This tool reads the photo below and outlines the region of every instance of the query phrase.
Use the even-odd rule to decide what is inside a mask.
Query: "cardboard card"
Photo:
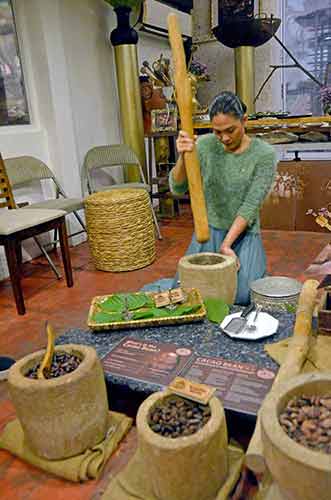
[[[205,405],[207,405],[217,389],[207,385],[194,382],[190,380],[181,377],[177,377],[168,385],[168,390],[173,393],[183,397]]]

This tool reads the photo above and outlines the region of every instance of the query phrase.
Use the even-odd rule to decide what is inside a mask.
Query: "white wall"
[[[14,0],[15,13],[32,120],[32,124],[28,126],[0,127],[0,149],[5,158],[26,154],[38,157],[50,166],[70,196],[81,196],[80,170],[85,154],[92,146],[121,142],[121,135],[114,63],[113,50],[109,42],[109,34],[116,24],[115,15],[111,7],[101,0]],[[141,34],[138,46],[139,61],[156,59],[160,53],[169,54],[169,47],[167,41],[153,36]],[[43,189],[37,189],[35,193],[24,192],[24,198],[33,201],[43,196]],[[0,254],[0,279],[6,275],[5,256]],[[35,248],[28,245],[26,258],[36,253]]]

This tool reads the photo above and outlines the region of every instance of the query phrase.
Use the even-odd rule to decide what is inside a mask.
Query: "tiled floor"
[[[44,329],[45,320],[49,319],[59,334],[73,327],[85,327],[89,305],[93,296],[119,291],[134,291],[147,283],[163,277],[170,277],[175,274],[178,258],[183,255],[190,240],[192,229],[192,220],[187,214],[178,218],[165,220],[161,224],[163,240],[157,242],[157,259],[151,266],[133,272],[111,273],[96,271],[90,257],[87,243],[71,249],[71,253],[74,272],[74,288],[67,289],[63,280],[57,281],[45,261],[39,259],[24,266],[23,286],[27,311],[26,316],[17,316],[9,281],[0,282],[0,353],[10,355],[17,358],[45,346],[46,340]],[[49,476],[23,464],[5,452],[0,452],[0,498],[24,500],[50,499],[62,500],[79,498],[98,499],[107,481],[108,466],[100,482],[91,482],[87,485],[73,485]],[[306,277],[304,273],[307,268],[330,241],[329,234],[264,231],[263,237],[268,259],[268,270],[269,274],[291,276],[303,281]],[[0,383],[0,428],[14,413],[9,401],[5,383]],[[122,466],[134,447],[135,437],[133,432],[128,439],[123,449],[116,456],[111,468],[113,472]]]

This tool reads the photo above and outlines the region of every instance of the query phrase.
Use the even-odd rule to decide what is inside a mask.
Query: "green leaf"
[[[154,307],[152,308],[134,312],[133,315],[132,319],[136,320],[139,319],[144,319],[156,317],[156,318],[161,317],[168,317],[169,315],[169,311],[165,309],[157,308]]]
[[[152,318],[154,315],[152,310],[145,310],[143,311],[135,311],[133,314],[132,319],[135,320],[145,319]]]
[[[229,314],[229,307],[223,300],[219,299],[208,298],[203,300],[207,310],[207,316],[210,322],[221,323],[225,317]]]
[[[133,8],[140,5],[142,1],[143,0],[104,0],[114,8],[121,7],[129,7]]]
[[[124,300],[122,296],[118,294],[114,294],[106,299],[105,301],[99,303],[99,305],[103,311],[108,312],[121,312],[125,310],[125,304]]]
[[[146,305],[146,303],[150,301],[150,298],[146,294],[142,293],[134,294],[136,293],[130,293],[126,294],[114,294],[109,297],[104,301],[99,303],[99,305],[103,311],[108,312],[123,312],[127,307],[129,311],[139,309]]]
[[[152,309],[154,317],[167,317],[171,315],[171,311],[168,310],[163,308],[156,308],[156,307]]]
[[[145,307],[155,308],[153,307],[155,307],[155,303],[153,298],[152,297],[152,296],[146,294],[145,297],[146,295],[146,300]]]
[[[139,293],[141,294],[126,294],[127,300],[128,309],[131,310],[135,310],[144,307],[147,301],[147,296],[143,293]]]
[[[169,315],[171,316],[175,316],[175,317],[193,313],[197,311],[201,308],[201,305],[200,304],[196,304],[194,305],[182,305],[178,306],[175,310],[172,311],[171,310]]]
[[[108,313],[104,312],[100,311],[102,312],[97,312],[93,315],[92,320],[96,323],[108,323],[112,322],[121,321],[123,320],[122,314],[117,312],[118,313]]]

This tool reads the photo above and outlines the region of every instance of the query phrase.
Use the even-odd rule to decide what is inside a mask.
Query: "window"
[[[29,124],[30,120],[20,57],[12,4],[11,0],[0,0],[0,125],[10,125]]]
[[[327,79],[327,73],[328,63],[331,63],[331,0],[313,0],[283,0],[283,40],[286,46],[302,65],[312,73],[323,84]],[[322,109],[320,98],[320,87],[301,70],[289,68],[283,70],[284,109],[294,115],[310,113],[314,115],[322,115]],[[284,64],[293,64],[293,60],[284,54]]]

